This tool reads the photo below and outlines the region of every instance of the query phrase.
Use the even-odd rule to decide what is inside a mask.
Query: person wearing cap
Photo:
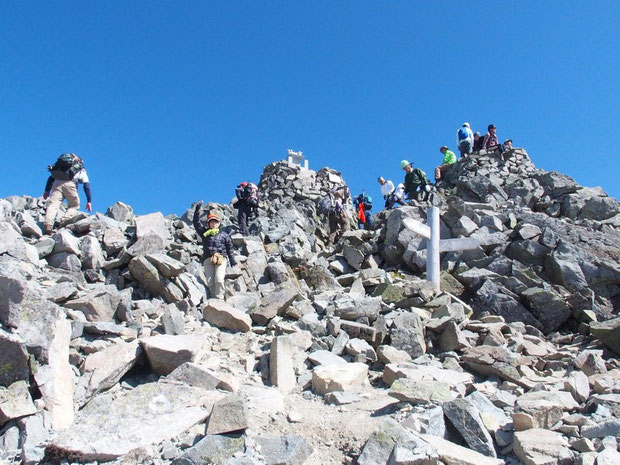
[[[202,242],[203,252],[202,259],[209,292],[211,298],[224,299],[225,295],[225,290],[224,285],[227,262],[231,267],[237,264],[234,256],[232,240],[227,233],[219,229],[220,219],[217,214],[211,213],[207,216],[207,226],[201,223],[199,219],[203,201],[199,201],[196,207],[193,216],[193,225]]]
[[[434,173],[436,182],[438,182],[443,178],[444,174],[452,165],[456,163],[457,159],[455,154],[449,150],[447,146],[441,146],[440,151],[444,156],[443,163],[435,169]]]
[[[402,160],[400,166],[406,173],[404,183],[404,192],[410,200],[418,200],[419,194],[424,193],[423,201],[427,201],[430,194],[430,183],[424,172],[418,168],[413,168],[412,163],[406,160]]]
[[[496,147],[499,147],[499,144],[496,132],[496,127],[493,123],[488,126],[488,131],[483,140],[482,149],[490,150]]]
[[[472,131],[471,131],[469,123],[465,122],[462,127],[457,130],[457,146],[460,152],[461,157],[465,157],[472,152],[474,140],[474,136]]]
[[[512,150],[513,146],[513,142],[512,139],[508,139],[504,142],[503,147],[504,145],[504,150]]]
[[[473,137],[474,141],[473,146],[473,152],[479,153],[482,148],[482,146],[484,139],[485,138],[481,136],[480,132],[475,132]]]

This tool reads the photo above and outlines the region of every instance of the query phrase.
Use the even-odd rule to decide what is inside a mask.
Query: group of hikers
[[[63,153],[48,169],[50,173],[45,186],[43,197],[48,200],[44,223],[45,234],[52,234],[60,205],[66,198],[68,206],[66,212],[59,221],[61,228],[73,219],[80,207],[78,184],[82,184],[87,199],[86,210],[92,212],[90,184],[83,159],[73,153]],[[219,228],[221,219],[215,212],[209,212],[205,225],[199,220],[203,202],[199,201],[194,211],[193,224],[203,246],[203,266],[211,298],[224,298],[224,282],[226,267],[236,265],[232,241],[229,234]],[[400,166],[405,172],[404,182],[395,186],[393,182],[382,177],[378,178],[385,209],[392,209],[406,204],[406,201],[428,201],[430,194],[453,164],[457,162],[457,156],[446,146],[441,146],[440,151],[444,156],[442,164],[435,169],[435,184],[431,183],[424,172],[407,160],[402,160]],[[346,210],[351,193],[345,184],[332,189],[318,204],[318,211],[327,217],[329,231],[327,243],[333,246],[347,229],[348,217]],[[472,132],[469,123],[465,123],[457,130],[457,146],[462,158],[475,152],[498,149],[501,153],[512,148],[512,140],[508,139],[502,145],[498,141],[495,125],[490,124],[484,137]],[[235,188],[237,216],[240,233],[245,236],[249,235],[248,220],[254,215],[258,216],[259,200],[258,186],[250,182],[242,182]],[[372,198],[364,192],[351,199],[359,229],[369,229],[373,228],[372,209]]]

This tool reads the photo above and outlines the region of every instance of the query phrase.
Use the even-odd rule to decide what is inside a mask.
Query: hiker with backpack
[[[468,154],[472,152],[474,141],[474,135],[470,128],[469,123],[465,122],[462,127],[457,130],[457,146],[459,150],[462,157],[467,157]]]
[[[404,184],[404,192],[410,200],[418,200],[421,195],[424,201],[428,201],[431,190],[431,184],[426,175],[425,172],[418,168],[413,168],[412,163],[406,160],[402,160],[400,166],[406,172]]]
[[[199,219],[203,201],[200,201],[196,206],[193,217],[193,224],[196,231],[202,242],[203,252],[202,258],[204,270],[209,291],[210,298],[224,299],[225,295],[225,290],[224,286],[227,263],[233,268],[237,263],[234,256],[232,240],[227,233],[219,229],[220,221],[218,215],[214,213],[210,213],[207,217],[206,221],[207,225],[202,224]]]
[[[372,228],[373,224],[372,217],[372,198],[368,196],[363,192],[357,196],[353,199],[353,203],[355,210],[359,229],[368,229]]]
[[[328,221],[328,227],[329,231],[327,241],[328,245],[332,245],[336,243],[339,238],[343,235],[347,227],[347,217],[343,202],[340,197],[337,198],[332,190],[325,196],[319,200],[317,207],[317,211],[327,217]]]
[[[441,181],[443,178],[445,173],[451,166],[457,162],[456,156],[453,152],[449,150],[447,146],[441,146],[440,151],[444,156],[443,163],[439,166],[435,168],[434,174],[436,183]]]
[[[63,153],[58,158],[56,162],[48,167],[50,174],[47,180],[43,196],[44,199],[49,199],[46,211],[44,224],[45,234],[51,235],[59,208],[63,201],[63,199],[67,199],[68,209],[60,221],[61,226],[75,216],[80,207],[80,200],[77,185],[82,183],[87,200],[86,209],[92,213],[91,193],[89,179],[82,159],[73,153]]]
[[[250,182],[242,182],[236,188],[235,192],[237,199],[235,206],[238,210],[238,214],[237,217],[241,234],[247,236],[250,234],[247,222],[249,218],[254,214],[258,215],[258,207],[259,203],[258,198],[258,189],[256,185]]]

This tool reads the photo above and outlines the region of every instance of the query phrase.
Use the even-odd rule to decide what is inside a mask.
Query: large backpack
[[[327,215],[335,211],[335,203],[333,198],[331,195],[327,195],[321,198],[317,206],[318,212],[322,214]]]
[[[459,142],[468,139],[468,132],[466,128],[465,127],[461,127],[458,131],[458,138]]]
[[[245,186],[244,191],[244,200],[252,207],[258,207],[259,203],[258,191],[258,187],[254,184],[250,182]]]
[[[56,180],[72,180],[79,171],[83,169],[83,164],[80,159],[76,159],[74,154],[70,153],[65,153],[60,155],[56,162],[52,165],[48,166],[48,170],[51,172],[51,176]]]

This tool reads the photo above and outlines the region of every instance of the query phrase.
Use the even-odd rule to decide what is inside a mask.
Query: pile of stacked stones
[[[475,237],[482,244],[478,249],[442,255],[442,292],[438,293],[423,278],[425,242],[404,226],[405,218],[425,220],[425,205],[413,205],[378,214],[375,231],[349,231],[335,248],[324,247],[324,220],[316,211],[317,200],[343,181],[339,173],[328,169],[315,172],[277,162],[266,167],[260,182],[263,204],[249,237],[233,235],[240,265],[227,271],[227,301],[207,298],[198,242],[190,222],[193,206],[181,217],[154,214],[135,216],[130,206],[118,202],[104,214],[79,215],[50,237],[41,235],[43,199],[14,196],[0,201],[0,458],[10,463],[225,464],[487,464],[618,464],[620,393],[618,293],[620,281],[618,203],[597,190],[582,188],[565,176],[536,170],[522,149],[501,155],[490,152],[459,161],[446,180],[446,191],[435,199],[442,210],[442,238]],[[224,229],[237,231],[232,206],[208,203],[204,210],[220,212]]]

